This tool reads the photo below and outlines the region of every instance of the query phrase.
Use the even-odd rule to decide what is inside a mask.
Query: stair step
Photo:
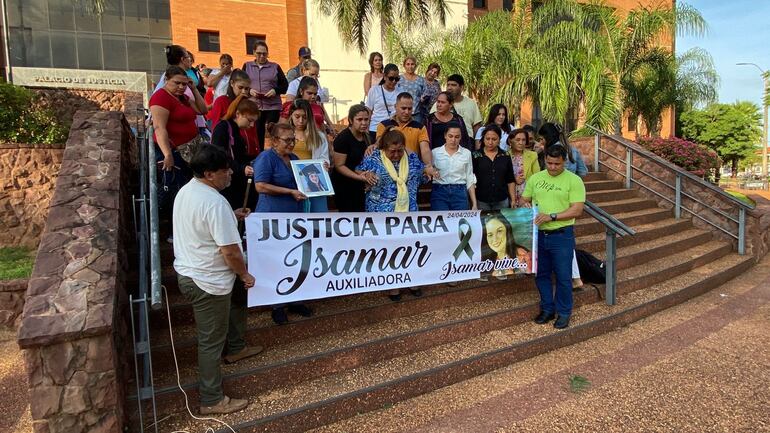
[[[602,180],[584,181],[585,188],[587,192],[609,190],[615,190],[623,188],[622,182],[611,180],[604,179]]]
[[[248,380],[252,382],[250,389],[256,391],[309,379],[392,357],[486,332],[490,332],[507,324],[511,325],[530,320],[539,310],[535,289],[490,300],[458,305],[407,317],[384,316],[380,322],[357,327],[342,327],[345,331],[339,331],[299,342],[282,343],[269,340],[249,341],[250,344],[273,344],[264,355],[225,368],[225,383]],[[730,252],[730,244],[714,241],[686,251],[620,272],[618,276],[618,293],[629,293],[711,262]],[[183,339],[176,335],[177,356],[183,360],[182,373],[188,386],[193,390],[196,376],[194,338]],[[166,395],[163,405],[172,404],[175,398],[166,394],[173,392],[172,366],[166,362],[154,362],[156,385],[161,388],[160,396]],[[591,289],[578,295],[576,305],[598,301],[597,293]],[[155,360],[170,359],[169,347],[155,344],[152,355]]]
[[[584,182],[594,181],[607,180],[608,178],[607,173],[603,172],[589,172],[586,176],[582,177]]]
[[[586,191],[586,200],[596,203],[605,201],[609,201],[627,199],[638,197],[640,196],[637,190],[621,188],[617,189],[594,191]]]
[[[251,404],[245,411],[220,417],[239,431],[264,431],[277,432],[302,431],[350,417],[358,413],[372,410],[440,388],[552,350],[579,342],[629,324],[703,293],[746,271],[754,263],[751,257],[729,254],[716,263],[709,263],[650,287],[630,293],[621,290],[618,306],[610,307],[598,302],[578,308],[573,316],[571,328],[555,332],[551,326],[537,326],[528,321],[513,325],[503,324],[501,328],[457,341],[441,344],[422,350],[354,368],[344,369],[336,373],[296,384],[289,384],[255,395],[253,384],[246,380],[232,382],[225,387],[230,395],[251,398]],[[159,424],[160,430],[202,430],[202,425],[188,421],[186,413],[176,412]]]
[[[656,201],[636,197],[634,198],[610,201],[596,202],[593,203],[608,213],[614,215],[618,213],[629,212],[657,207]],[[584,212],[580,219],[594,219],[588,213]]]
[[[669,218],[672,215],[670,210],[658,208],[649,208],[629,212],[617,213],[613,215],[616,218],[627,225],[633,227],[639,225],[651,223]],[[605,231],[605,226],[600,222],[592,218],[588,219],[580,219],[576,221],[575,228],[576,236],[582,236]]]
[[[688,219],[667,218],[650,223],[638,225],[633,227],[636,232],[635,236],[626,236],[617,239],[617,247],[624,247],[638,243],[643,242],[684,231],[692,228],[692,222]],[[587,251],[592,253],[605,250],[605,245],[606,237],[605,233],[596,233],[584,236],[581,236],[576,239],[577,248]]]

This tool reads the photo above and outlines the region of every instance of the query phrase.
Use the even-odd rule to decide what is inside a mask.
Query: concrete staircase
[[[290,324],[275,327],[266,308],[253,308],[248,319],[247,343],[267,346],[264,354],[223,368],[226,394],[252,401],[243,412],[219,417],[239,431],[293,432],[304,431],[387,406],[613,330],[697,296],[745,272],[753,263],[752,257],[736,255],[729,243],[713,239],[711,233],[694,228],[689,219],[674,219],[672,213],[600,173],[592,173],[585,179],[588,199],[636,230],[638,235],[618,239],[618,305],[610,307],[601,300],[602,290],[589,286],[575,293],[575,310],[570,328],[560,331],[530,322],[538,311],[538,297],[532,277],[484,283],[473,280],[451,287],[447,285],[426,286],[422,298],[405,297],[400,303],[393,303],[381,292],[310,302],[315,317],[305,319],[290,315]],[[224,426],[191,420],[185,411],[183,395],[177,388],[165,310],[151,317],[153,361],[160,431],[181,430],[202,431],[206,425],[220,430]],[[164,245],[164,282],[169,292],[173,329],[182,385],[191,397],[191,408],[197,413],[197,373],[195,332],[191,309],[178,292],[171,264],[172,251]],[[576,223],[578,247],[603,258],[604,228],[587,215]],[[136,396],[128,396],[128,411],[136,408]],[[135,415],[132,428],[139,431]]]

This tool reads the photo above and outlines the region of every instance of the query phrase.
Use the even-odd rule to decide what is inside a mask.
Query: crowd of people
[[[582,286],[574,254],[575,240],[572,227],[582,210],[586,192],[581,179],[588,172],[579,151],[570,145],[560,125],[547,123],[536,129],[529,125],[517,125],[504,104],[494,104],[484,118],[476,101],[467,95],[463,76],[450,73],[442,86],[440,64],[428,64],[424,76],[417,75],[417,59],[408,56],[400,68],[375,52],[369,56],[370,70],[364,75],[364,101],[351,107],[344,128],[337,132],[323,105],[330,97],[319,81],[321,67],[307,47],[299,49],[299,63],[285,74],[278,64],[270,61],[267,43],[260,41],[253,46],[254,59],[234,69],[232,56],[223,53],[218,68],[194,67],[193,55],[178,44],[166,47],[168,67],[150,99],[150,112],[160,173],[160,209],[170,222],[180,291],[192,302],[197,323],[202,414],[227,413],[242,409],[247,402],[229,398],[222,393],[219,361],[232,362],[260,353],[262,347],[247,347],[244,341],[246,292],[255,280],[246,268],[238,222],[252,212],[328,212],[330,203],[326,196],[308,197],[296,183],[291,161],[322,160],[323,168],[310,165],[302,170],[319,192],[329,190],[318,175],[327,170],[334,190],[333,205],[341,212],[407,212],[419,210],[418,193],[421,185],[430,184],[430,210],[497,210],[538,205],[538,267],[536,281],[541,297],[541,312],[534,321],[542,324],[553,320],[556,328],[568,327],[574,287]],[[516,258],[532,263],[527,249],[506,247],[511,225],[497,214],[485,214],[485,254],[497,259]],[[305,303],[272,306],[272,319],[277,325],[289,322],[288,313],[309,317],[314,313]],[[401,291],[387,292],[393,302],[401,301]],[[490,275],[503,280],[512,272],[497,272]],[[420,288],[408,289],[412,296],[422,296]]]

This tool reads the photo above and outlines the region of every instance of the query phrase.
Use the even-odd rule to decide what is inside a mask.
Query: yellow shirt
[[[405,137],[405,147],[410,151],[419,155],[419,143],[424,141],[429,142],[427,131],[425,127],[419,123],[413,120],[405,124],[399,124],[395,119],[386,119],[377,125],[376,137],[379,139],[385,132],[391,126],[403,133]]]
[[[308,149],[306,142],[303,140],[295,139],[295,144],[294,148],[292,152],[297,155],[299,159],[312,159],[312,153],[310,149]]]

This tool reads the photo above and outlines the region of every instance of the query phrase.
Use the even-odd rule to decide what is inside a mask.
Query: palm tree
[[[648,135],[658,136],[660,132],[660,115],[664,110],[675,106],[679,112],[689,111],[698,106],[703,106],[716,101],[719,78],[715,70],[713,60],[707,52],[699,48],[694,48],[676,57],[662,49],[645,62],[636,67],[623,81],[625,107],[631,116],[643,118]],[[636,136],[641,134],[637,125]]]
[[[614,121],[616,133],[620,134],[620,118],[627,90],[623,85],[633,82],[633,76],[648,68],[660,68],[654,64],[662,59],[661,41],[671,40],[678,34],[702,35],[707,29],[706,22],[697,10],[684,3],[678,3],[672,8],[660,6],[649,7],[639,6],[625,14],[610,7],[602,0],[592,0],[582,6],[571,0],[551,0],[538,9],[536,16],[544,34],[548,51],[555,54],[563,51],[566,62],[572,60],[578,62],[575,68],[588,74],[578,78],[581,88],[599,90],[598,99],[604,98],[616,111]],[[579,48],[570,50],[568,42]],[[606,123],[600,123],[606,129]]]
[[[444,0],[317,0],[321,12],[334,19],[343,42],[347,47],[354,47],[362,54],[366,53],[370,29],[373,22],[378,18],[385,32],[397,19],[402,22],[403,28],[408,31],[427,26],[433,17],[437,16],[442,26],[445,24],[448,7]]]

